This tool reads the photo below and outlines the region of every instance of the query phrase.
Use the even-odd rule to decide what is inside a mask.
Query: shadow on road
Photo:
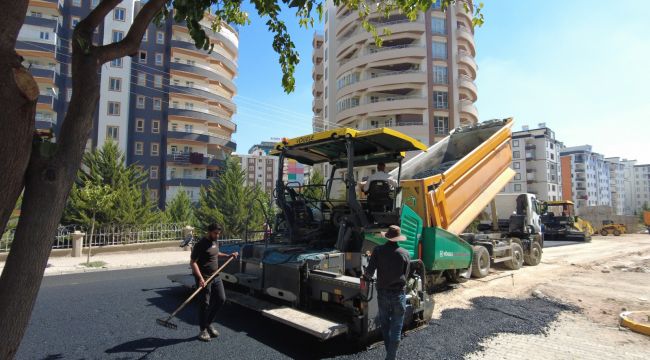
[[[196,340],[195,336],[185,339],[165,339],[148,337],[123,343],[107,350],[104,352],[108,354],[123,353],[143,353],[143,356],[138,359],[145,359],[150,354],[160,348],[175,345],[177,344]]]
[[[453,308],[443,311],[440,318],[432,320],[427,327],[410,333],[403,339],[399,358],[441,359],[462,359],[466,355],[481,349],[481,342],[499,333],[532,334],[545,334],[549,325],[562,311],[577,311],[569,306],[538,298],[518,299],[505,299],[494,297],[481,297],[472,299],[472,307],[468,309]],[[386,355],[382,345],[360,352],[356,343],[342,336],[323,342],[283,324],[270,320],[253,311],[237,305],[226,304],[217,317],[217,324],[236,333],[241,333],[291,358],[340,358],[373,359]],[[156,289],[160,297],[150,298],[151,303],[170,313],[190,294],[179,286],[166,289]],[[188,306],[177,318],[179,326],[184,323],[188,326],[197,326],[195,306]],[[256,350],[252,349],[250,354],[241,354],[243,358],[254,355]]]

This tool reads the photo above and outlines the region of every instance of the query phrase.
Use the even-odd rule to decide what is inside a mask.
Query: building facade
[[[626,208],[626,182],[625,159],[622,160],[616,157],[605,158],[605,160],[609,168],[609,174],[611,197],[611,205],[616,215],[629,215],[630,213],[628,208]]]
[[[650,206],[650,164],[643,164],[641,165],[634,165],[634,196],[633,194],[634,201],[633,206],[635,211],[634,214],[639,214],[641,209],[645,206]]]
[[[160,207],[182,190],[187,192],[193,200],[197,200],[200,186],[208,184],[224,165],[224,159],[237,148],[231,137],[236,130],[236,124],[231,120],[237,109],[233,101],[237,90],[233,80],[237,76],[238,32],[225,23],[219,32],[212,32],[208,17],[200,23],[215,46],[211,54],[196,48],[185,25],[168,18],[159,26],[150,23],[137,55],[112,61],[102,66],[99,104],[94,119],[94,130],[89,141],[89,148],[102,146],[109,139],[116,142],[124,153],[128,164],[136,164],[149,173],[149,196],[158,199]],[[39,130],[57,133],[71,97],[71,39],[74,26],[99,4],[99,0],[31,0],[26,19],[18,38],[17,51],[22,55],[41,89],[37,107],[36,124]],[[124,0],[107,16],[94,35],[94,44],[107,44],[119,41],[125,36],[142,4],[140,1]]]
[[[394,12],[387,18],[377,13],[370,15],[369,21],[376,26],[379,34],[390,31],[390,35],[382,35],[383,43],[379,48],[375,43],[374,39],[361,25],[356,12],[343,7],[337,7],[329,0],[324,15],[324,35],[316,34],[313,39],[313,125],[315,131],[342,126],[363,129],[382,127],[390,127],[407,134],[429,145],[448,135],[449,130],[460,125],[473,124],[478,121],[478,112],[474,104],[477,99],[477,89],[474,82],[478,69],[474,58],[476,54],[472,22],[472,14],[465,11],[462,0],[443,13],[438,2],[412,22],[403,15]]]
[[[612,194],[610,186],[610,168],[603,155],[593,152],[591,145],[583,145],[581,146],[567,147],[561,151],[563,191],[564,199],[571,199],[575,204],[577,213],[579,214],[580,209],[587,206],[612,206]]]
[[[555,138],[555,133],[542,122],[537,129],[530,129],[525,125],[521,131],[512,133],[512,148],[513,154],[512,167],[516,173],[514,178],[507,185],[503,192],[510,193],[530,193],[535,194],[539,200],[562,200],[562,170],[560,164],[560,151],[564,144]]]
[[[258,186],[264,189],[264,191],[270,195],[273,191],[276,181],[278,178],[278,167],[279,157],[270,155],[262,149],[252,149],[249,154],[239,154],[235,156],[239,158],[241,167],[245,174],[245,185],[250,186]]]

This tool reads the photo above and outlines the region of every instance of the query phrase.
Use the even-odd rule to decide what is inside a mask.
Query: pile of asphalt
[[[443,311],[439,319],[432,320],[426,328],[416,331],[410,332],[401,342],[397,358],[412,359],[462,359],[469,354],[483,349],[480,343],[500,333],[535,335],[546,335],[550,324],[557,319],[558,315],[563,312],[577,312],[576,308],[545,298],[507,299],[492,297],[479,297],[472,300],[472,308],[466,309],[455,308]],[[383,358],[386,354],[382,345],[367,351],[351,355],[346,355],[338,358],[371,359]]]

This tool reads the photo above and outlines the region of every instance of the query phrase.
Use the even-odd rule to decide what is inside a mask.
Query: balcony
[[[475,61],[474,57],[466,51],[458,51],[458,60],[459,68],[465,71],[467,75],[468,75],[472,78],[476,78],[476,75],[478,70],[478,66]]]
[[[478,110],[475,106],[472,101],[468,100],[460,100],[459,102],[460,108],[460,112],[461,118],[464,116],[474,123],[477,123],[479,118]]]
[[[367,49],[359,56],[348,59],[341,59],[339,68],[337,70],[336,74],[337,78],[348,71],[358,67],[373,67],[376,63],[380,62],[384,64],[388,61],[407,58],[418,58],[422,59],[426,58],[426,49],[423,45],[417,44],[406,44],[404,45],[390,46],[378,48],[371,48]]]
[[[173,70],[180,71],[202,76],[208,79],[217,81],[230,89],[231,91],[236,92],[236,87],[232,80],[223,75],[217,70],[205,65],[200,64],[196,64],[191,65],[178,62],[170,62],[170,69]]]
[[[321,65],[315,65],[313,68],[312,75],[312,79],[314,80],[318,80],[322,78],[324,73],[324,67],[321,63]]]
[[[167,177],[165,184],[167,186],[172,186],[193,187],[208,186],[212,180],[205,177],[195,176],[181,176],[179,177]]]
[[[195,85],[191,87],[184,86],[180,85],[170,85],[169,90],[170,94],[192,95],[218,102],[226,107],[233,112],[236,112],[236,107],[233,101],[225,97],[218,95],[208,88],[200,86]]]
[[[323,101],[322,97],[318,97],[318,98],[313,99],[312,104],[312,110],[313,112],[317,112],[318,109],[323,109]]]
[[[55,67],[43,66],[35,65],[31,65],[29,68],[30,73],[35,77],[39,77],[51,79],[55,82],[55,77],[57,73]]]
[[[536,149],[536,145],[534,144],[526,144],[525,146],[525,150],[534,150]]]
[[[16,51],[24,50],[44,52],[49,54],[53,58],[56,51],[56,47],[53,40],[49,42],[23,41],[19,40],[16,43]]]
[[[235,123],[220,116],[214,113],[207,109],[195,108],[190,109],[186,109],[170,107],[168,111],[169,116],[178,116],[201,120],[221,125],[233,131],[236,131],[236,125]]]
[[[382,72],[372,73],[368,73],[361,79],[355,82],[346,85],[337,90],[336,97],[340,98],[353,93],[370,89],[375,89],[380,87],[384,90],[388,90],[396,87],[392,85],[398,85],[399,88],[409,87],[407,88],[419,89],[421,85],[425,85],[427,81],[426,72],[419,70],[404,70],[400,71]]]
[[[388,113],[398,111],[402,112],[407,109],[413,109],[422,110],[427,109],[428,103],[426,97],[415,95],[408,96],[385,96],[375,99],[366,99],[364,102],[346,109],[339,111],[336,116],[336,121],[339,122],[343,121],[353,116],[364,114],[373,115],[379,112],[386,112]]]
[[[180,140],[200,142],[205,143],[209,142],[209,136],[206,134],[192,132],[178,131],[169,130],[167,133],[169,139],[173,139]]]
[[[29,16],[29,15],[25,17],[25,19],[24,24],[29,25],[37,26],[41,27],[45,27],[50,29],[55,30],[57,29],[58,21],[54,19],[41,17]]]
[[[208,56],[222,63],[226,67],[234,73],[237,73],[238,68],[236,62],[230,59],[217,51],[213,51],[209,53],[206,51],[201,49],[197,49],[194,42],[190,42],[178,39],[177,40],[171,39],[171,47],[175,47],[187,50],[194,51],[204,56]]]
[[[459,90],[460,94],[464,96],[473,102],[477,100],[477,93],[478,95],[477,87],[474,82],[472,78],[467,75],[460,75],[459,80],[460,78],[459,85]]]
[[[460,43],[466,43],[467,46],[470,54],[473,56],[477,55],[476,54],[476,49],[474,40],[474,36],[469,30],[462,26],[457,28],[457,39],[458,39]]]
[[[188,164],[203,165],[224,167],[226,161],[215,158],[213,155],[195,152],[191,153],[187,152],[173,152],[167,154],[166,161],[181,164]]]
[[[56,97],[52,95],[39,95],[38,99],[37,104],[42,106],[45,105],[47,106],[44,106],[48,109],[54,110],[55,109],[54,104],[55,99],[56,101]]]
[[[465,10],[464,1],[457,1],[457,2],[454,7],[456,8],[456,15],[460,17],[463,17],[471,23],[472,21],[473,16],[472,11],[472,7],[470,4],[469,9],[470,11],[468,12]]]

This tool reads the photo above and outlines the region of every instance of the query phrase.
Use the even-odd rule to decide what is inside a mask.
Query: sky
[[[645,0],[604,1],[590,0],[558,1],[484,0],[485,25],[475,30],[478,70],[478,108],[481,120],[514,117],[516,131],[526,124],[532,129],[543,123],[554,131],[557,139],[567,146],[592,145],[593,151],[611,157],[634,159],[643,164],[650,163],[650,98],[650,72],[647,65],[650,58],[650,24]],[[312,36],[315,30],[298,28],[294,14],[288,11],[284,17],[301,59],[296,72],[296,91],[288,95],[283,92],[281,85],[281,72],[277,56],[271,47],[272,35],[266,30],[265,21],[254,16],[249,10],[253,24],[240,28],[238,94],[235,100],[239,108],[235,120],[239,127],[234,137],[239,152],[245,153],[254,144],[271,138],[290,137],[310,133],[312,116],[311,73]],[[316,24],[316,30],[322,33],[322,25]]]

